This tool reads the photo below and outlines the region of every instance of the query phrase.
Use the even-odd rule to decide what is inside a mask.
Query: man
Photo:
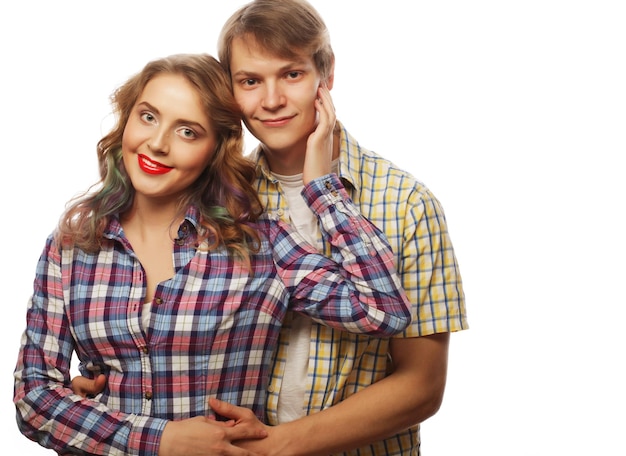
[[[397,265],[406,291],[413,304],[413,323],[403,335],[389,340],[352,335],[326,328],[296,316],[283,328],[268,399],[269,438],[242,444],[245,448],[265,454],[325,454],[354,449],[351,454],[402,455],[419,454],[419,423],[436,413],[442,401],[446,380],[449,333],[467,328],[461,279],[441,206],[426,187],[388,161],[360,146],[338,120],[332,138],[332,170],[340,176],[362,213],[385,233],[397,257]],[[246,126],[261,143],[253,155],[258,164],[258,190],[268,210],[276,211],[324,250],[313,215],[299,194],[307,144],[325,110],[317,105],[333,87],[334,57],[327,29],[317,11],[304,0],[255,0],[238,10],[224,25],[218,46],[219,58],[231,75],[235,97],[242,109]]]
[[[235,444],[253,453],[268,455],[324,455],[343,452],[361,455],[419,455],[419,424],[437,412],[444,394],[450,333],[467,328],[464,298],[461,279],[442,208],[430,191],[420,182],[385,159],[359,145],[338,120],[329,137],[328,169],[338,173],[363,215],[379,227],[392,245],[403,285],[412,304],[412,324],[400,337],[381,339],[342,333],[294,316],[285,322],[269,389],[267,409],[269,424],[266,439],[237,440]],[[268,211],[274,211],[327,253],[328,247],[322,240],[314,217],[300,195],[307,145],[320,144],[318,126],[335,120],[329,91],[333,88],[334,56],[326,26],[316,10],[303,0],[255,0],[238,10],[225,24],[219,40],[219,59],[231,75],[234,94],[242,109],[246,126],[261,143],[253,155],[258,164],[258,190]],[[218,414],[233,418],[236,425],[253,425],[250,413],[236,405],[211,401],[211,405]]]

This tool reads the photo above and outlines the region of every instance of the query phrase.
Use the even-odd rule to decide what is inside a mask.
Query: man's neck
[[[306,144],[302,147],[297,146],[292,149],[286,150],[271,150],[263,144],[261,144],[262,149],[268,163],[270,170],[275,173],[285,176],[291,176],[303,173],[306,152]],[[340,136],[338,131],[335,131],[333,138],[333,147],[332,160],[336,160],[339,156],[340,148]]]
[[[295,153],[292,151],[278,151],[269,149],[263,145],[263,152],[267,160],[270,170],[275,173],[286,176],[290,176],[300,174],[302,173],[304,165],[305,151],[301,153]]]

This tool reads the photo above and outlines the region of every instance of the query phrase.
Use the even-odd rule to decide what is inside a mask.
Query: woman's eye
[[[155,117],[149,112],[145,112],[140,114],[140,116],[142,120],[149,123],[153,123],[155,121]]]
[[[192,139],[197,137],[195,131],[189,128],[182,128],[180,129],[179,130],[179,134],[185,138],[188,139]]]

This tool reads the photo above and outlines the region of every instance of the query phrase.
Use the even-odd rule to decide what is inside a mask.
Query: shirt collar
[[[341,122],[337,121],[337,126],[340,133],[339,168],[339,176],[347,189],[350,189],[353,194],[353,199],[356,199],[354,193],[358,193],[358,191],[361,187],[360,170],[361,158],[361,148],[359,144],[349,133],[345,127]]]
[[[261,143],[250,153],[250,159],[256,163],[256,171],[258,177],[263,177],[271,182],[276,182],[275,177],[271,173],[269,168],[269,164],[265,155]]]
[[[197,207],[192,205],[187,210],[183,221],[178,230],[179,238],[186,237],[191,227],[198,233],[199,223],[199,211]],[[103,237],[114,240],[114,239],[119,240],[123,238],[123,230],[119,218],[119,213],[112,216],[107,227],[103,233]]]

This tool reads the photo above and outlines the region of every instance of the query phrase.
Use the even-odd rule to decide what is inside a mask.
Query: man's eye
[[[287,73],[287,77],[290,79],[297,79],[300,75],[301,73],[297,71],[294,71]]]
[[[256,84],[256,80],[252,79],[247,79],[243,81],[243,84],[247,86],[252,86]]]

